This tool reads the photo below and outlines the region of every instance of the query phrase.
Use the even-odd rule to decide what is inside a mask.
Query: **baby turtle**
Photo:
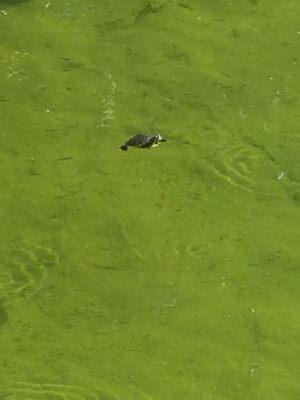
[[[160,142],[166,142],[167,140],[160,135],[159,134],[155,135],[151,135],[137,134],[126,142],[125,143],[125,144],[120,147],[123,151],[127,151],[129,146],[130,147],[145,148],[149,148],[157,146]]]

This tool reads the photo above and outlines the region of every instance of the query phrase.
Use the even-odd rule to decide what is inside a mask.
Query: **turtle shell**
[[[152,136],[148,136],[141,134],[137,134],[126,142],[125,145],[129,146],[138,147],[145,147],[149,146],[153,143],[154,139],[154,137]]]

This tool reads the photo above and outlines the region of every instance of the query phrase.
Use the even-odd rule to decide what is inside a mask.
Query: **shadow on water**
[[[154,1],[148,0],[142,8],[140,9],[135,18],[135,24],[140,22],[146,17],[149,15],[158,13],[166,4],[167,2],[163,0],[161,1],[156,2]]]

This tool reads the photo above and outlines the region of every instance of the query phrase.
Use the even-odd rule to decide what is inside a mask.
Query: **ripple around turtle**
[[[13,301],[20,301],[35,294],[41,287],[48,273],[49,268],[57,265],[59,261],[58,255],[52,251],[51,247],[34,246],[28,247],[24,246],[22,249],[17,251],[10,255],[8,262],[4,263],[0,271],[0,288],[1,302],[5,303]]]
[[[18,381],[3,389],[1,394],[5,400],[84,400],[120,400],[121,398],[108,388],[87,388],[77,385],[71,385],[59,383],[37,383]],[[130,390],[130,395],[123,398],[130,400],[134,398],[141,400],[151,400],[150,397],[142,393],[138,389]]]

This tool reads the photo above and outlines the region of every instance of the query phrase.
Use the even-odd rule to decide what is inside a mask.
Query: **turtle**
[[[160,135],[158,134],[152,135],[148,135],[142,134],[140,133],[131,138],[127,141],[120,147],[122,151],[127,151],[128,147],[147,148],[151,148],[156,146],[161,142],[166,142],[167,140]]]

